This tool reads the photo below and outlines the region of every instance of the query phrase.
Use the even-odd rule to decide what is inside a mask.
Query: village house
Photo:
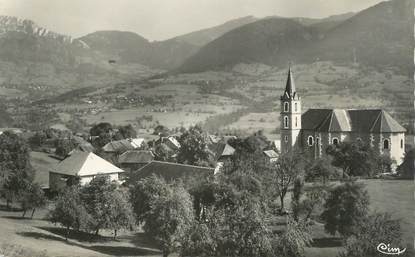
[[[69,157],[58,163],[49,173],[49,185],[51,191],[56,191],[62,187],[66,186],[66,181],[71,178],[78,177],[80,178],[80,183],[83,185],[89,183],[93,178],[97,176],[106,175],[110,177],[111,181],[120,181],[120,174],[124,173],[124,170],[120,169],[109,162],[91,152],[76,151],[72,153]]]
[[[124,139],[120,140],[112,141],[108,143],[102,147],[102,150],[107,153],[123,153],[129,150],[133,150],[138,149],[143,146],[144,142],[144,138],[127,138],[129,139]]]
[[[131,150],[125,152],[118,157],[118,163],[120,167],[126,171],[133,171],[138,169],[149,163],[154,160],[154,154],[149,150]]]
[[[310,156],[316,158],[320,157],[326,153],[326,150],[329,145],[335,145],[345,141],[359,141],[367,143],[381,154],[388,156],[395,161],[398,166],[403,160],[405,149],[405,129],[385,111],[380,109],[310,109],[303,113],[301,107],[301,99],[296,90],[291,67],[288,72],[288,76],[285,89],[283,94],[280,98],[281,110],[280,116],[281,122],[280,132],[281,136],[281,153],[292,151],[294,148],[298,148]]]

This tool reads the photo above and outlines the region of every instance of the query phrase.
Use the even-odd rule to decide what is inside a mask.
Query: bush
[[[364,185],[351,181],[340,185],[331,190],[324,206],[324,210],[321,217],[325,223],[324,227],[327,232],[333,235],[338,232],[343,236],[348,236],[356,233],[356,230],[360,224],[360,222],[368,215],[369,197],[368,192],[364,189]]]
[[[345,240],[345,251],[340,254],[341,257],[381,256],[382,254],[377,251],[377,246],[381,243],[389,244],[393,247],[402,247],[402,234],[399,220],[395,220],[387,213],[376,213],[369,216],[362,220],[357,227],[356,233]]]

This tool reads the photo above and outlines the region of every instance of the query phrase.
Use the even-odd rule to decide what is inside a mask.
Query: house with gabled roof
[[[152,151],[148,150],[131,150],[125,152],[118,157],[118,163],[120,167],[124,169],[129,171],[136,170],[149,163],[154,160],[155,157]]]
[[[120,140],[112,141],[108,143],[102,147],[102,150],[107,153],[124,153],[125,151],[137,149],[143,146],[144,140],[143,138],[127,138],[129,139],[124,139]]]
[[[106,160],[98,156],[91,152],[75,151],[68,157],[60,162],[50,171],[49,176],[49,182],[51,190],[55,190],[61,188],[66,184],[66,180],[75,177],[80,177],[80,183],[83,184],[89,183],[94,177],[104,175],[109,176],[112,181],[120,181],[120,174],[124,173],[124,171]]]
[[[344,141],[360,141],[369,144],[381,154],[387,155],[392,159],[396,161],[398,165],[402,162],[405,151],[405,135],[406,129],[399,124],[392,116],[382,109],[309,109],[303,114],[301,110],[301,99],[296,90],[291,67],[288,72],[288,76],[285,89],[283,94],[280,98],[281,110],[280,118],[281,122],[280,132],[281,136],[281,153],[292,151],[296,146],[315,158],[324,155],[326,150],[329,145],[334,145]]]

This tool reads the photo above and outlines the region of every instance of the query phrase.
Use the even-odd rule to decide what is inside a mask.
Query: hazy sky
[[[33,20],[39,25],[57,32],[77,37],[99,30],[123,30],[135,32],[151,40],[161,40],[196,30],[220,24],[231,19],[251,15],[258,17],[276,15],[290,17],[323,17],[335,14],[361,10],[382,1],[380,0],[0,0],[0,15],[10,15]]]

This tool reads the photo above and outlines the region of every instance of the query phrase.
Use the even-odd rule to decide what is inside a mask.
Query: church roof
[[[307,130],[313,130],[321,132],[351,132],[374,133],[380,133],[403,132],[407,131],[403,127],[386,112],[382,110],[355,110],[333,109],[310,109],[302,115],[302,129]]]

